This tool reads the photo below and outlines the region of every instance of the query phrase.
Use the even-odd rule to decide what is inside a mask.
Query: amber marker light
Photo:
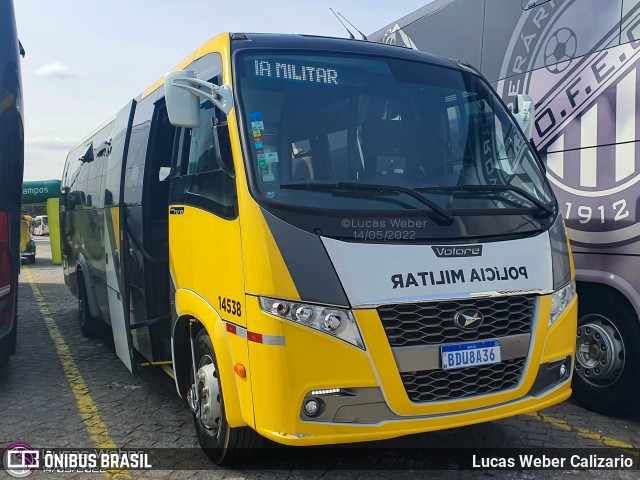
[[[242,378],[245,378],[246,376],[246,371],[245,367],[241,364],[240,363],[236,363],[234,366],[234,370],[237,375]]]

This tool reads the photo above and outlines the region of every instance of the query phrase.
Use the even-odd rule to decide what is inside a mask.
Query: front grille
[[[377,309],[391,347],[431,345],[489,339],[531,332],[536,300],[536,296],[507,296],[476,299],[428,302],[415,304],[394,304],[382,306]],[[475,308],[481,312],[484,318],[482,325],[476,330],[464,331],[455,326],[453,319],[457,310]]]
[[[408,396],[411,401],[418,403],[442,400],[459,399],[506,390],[512,388],[517,385],[521,377],[526,359],[522,358],[492,365],[476,367],[470,367],[452,371],[435,370],[401,373],[401,377]]]

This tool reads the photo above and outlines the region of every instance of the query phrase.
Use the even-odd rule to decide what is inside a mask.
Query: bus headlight
[[[354,314],[349,310],[326,306],[301,303],[265,297],[260,297],[259,302],[262,310],[269,314],[313,329],[344,341],[365,350],[364,344]]]
[[[548,327],[550,328],[565,310],[576,294],[576,285],[575,280],[571,280],[565,287],[561,288],[553,293],[552,296],[551,312]]]

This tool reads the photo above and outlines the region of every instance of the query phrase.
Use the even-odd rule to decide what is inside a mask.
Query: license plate
[[[448,370],[494,364],[501,361],[500,341],[496,340],[491,340],[478,342],[459,344],[451,344],[441,346],[442,370]]]

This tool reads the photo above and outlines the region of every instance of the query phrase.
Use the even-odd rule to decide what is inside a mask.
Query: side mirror
[[[533,138],[533,130],[535,119],[535,108],[533,100],[529,95],[519,94],[516,101],[516,108],[514,112],[514,116],[524,133],[527,139],[530,140]]]
[[[176,71],[165,74],[165,99],[169,120],[172,125],[185,128],[198,128],[200,123],[199,112],[199,98],[180,86],[197,76],[194,71]]]
[[[227,85],[219,86],[196,78],[195,72],[186,70],[167,73],[165,77],[165,99],[170,123],[176,127],[191,128],[196,128],[200,126],[200,105],[199,98],[206,98],[227,115],[233,106],[233,96],[231,88]]]

